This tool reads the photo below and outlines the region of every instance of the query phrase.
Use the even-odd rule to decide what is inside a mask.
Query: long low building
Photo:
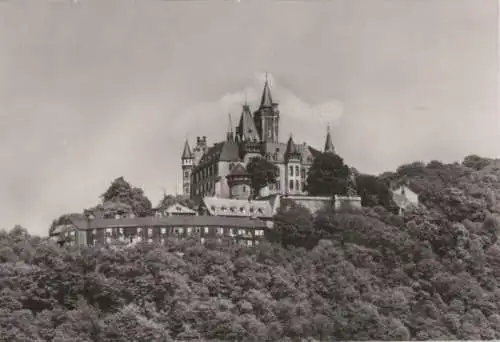
[[[199,238],[202,243],[211,238],[221,240],[226,237],[241,245],[254,246],[264,238],[265,230],[269,228],[269,223],[257,218],[242,217],[201,216],[179,215],[172,216],[148,217],[138,217],[114,219],[106,219],[78,218],[70,217],[57,226],[50,234],[51,238],[61,243],[84,245],[96,245],[111,244],[115,242],[130,244],[141,242],[156,243],[163,244],[168,238],[183,238],[192,237]]]

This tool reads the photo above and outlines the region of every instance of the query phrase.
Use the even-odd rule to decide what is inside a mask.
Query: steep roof
[[[332,140],[330,130],[330,126],[328,126],[327,131],[327,133],[325,143],[324,152],[329,153],[334,153],[335,151],[335,149]]]
[[[211,159],[215,159],[217,161],[221,161],[236,162],[240,161],[239,151],[239,147],[237,143],[233,141],[226,141],[220,142],[215,144],[207,150],[207,151],[202,157],[199,164],[203,164],[207,162]]]
[[[276,163],[285,163],[285,155],[287,148],[287,144],[280,142],[265,142],[263,146],[264,156],[268,156],[268,161]],[[312,164],[314,157],[321,152],[305,144],[295,144],[295,148],[298,150],[301,155],[303,163],[307,165]]]
[[[190,148],[188,141],[186,139],[185,143],[184,148],[182,155],[182,159],[191,159],[193,158],[193,154]]]
[[[240,140],[245,141],[260,141],[259,137],[253,118],[249,105],[243,105],[239,125],[237,129],[237,134]]]
[[[266,75],[266,79],[262,95],[261,100],[260,107],[272,107],[273,102],[272,101],[271,93],[268,81]]]
[[[294,143],[293,138],[291,134],[287,143],[287,146],[285,154],[285,159],[296,158],[296,159],[302,157],[302,153],[299,150],[296,144]]]

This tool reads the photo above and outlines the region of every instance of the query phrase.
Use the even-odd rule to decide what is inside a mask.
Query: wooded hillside
[[[370,206],[356,212],[323,212],[314,218],[298,206],[287,205],[277,215],[277,234],[270,236],[272,242],[253,248],[217,246],[211,242],[203,246],[194,241],[169,242],[164,246],[141,245],[126,249],[74,247],[60,248],[50,241],[32,236],[20,227],[0,234],[0,336],[7,341],[207,341],[211,340],[242,341],[357,340],[500,339],[500,250],[499,233],[500,161],[469,156],[460,164],[418,163],[402,166],[395,172],[365,179],[364,201]],[[409,213],[403,218],[392,214],[385,184],[405,180],[419,191],[425,208]]]

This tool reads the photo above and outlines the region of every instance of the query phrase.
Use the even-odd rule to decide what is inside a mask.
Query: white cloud
[[[260,100],[265,79],[265,73],[258,73],[251,84],[242,89],[226,93],[217,100],[198,104],[185,109],[179,116],[179,120],[175,123],[177,139],[180,147],[187,133],[191,142],[198,136],[207,136],[210,144],[224,139],[226,130],[228,126],[228,112],[232,115],[233,127],[238,124],[241,112],[241,107],[246,100],[253,110],[257,109]],[[322,146],[327,124],[334,126],[343,113],[343,105],[340,101],[333,99],[320,103],[314,104],[306,102],[289,89],[281,85],[270,73],[268,79],[270,84],[273,101],[278,102],[281,115],[280,126],[280,140],[285,141],[291,133],[297,142],[305,141],[314,146]]]

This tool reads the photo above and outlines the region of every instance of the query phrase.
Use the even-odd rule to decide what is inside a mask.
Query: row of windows
[[[294,168],[294,166],[289,166],[289,175],[292,177],[299,177],[299,176],[304,179],[306,178],[306,175],[308,170],[305,168],[299,168],[299,167],[297,164]],[[295,169],[295,173],[294,171]]]
[[[235,213],[238,211],[242,213],[246,213],[246,208],[244,207],[239,207],[239,209],[235,206],[227,207],[223,205],[220,207],[220,211],[224,212],[228,212]],[[249,213],[253,213],[256,212],[260,214],[262,214],[264,212],[264,208],[260,207],[257,208],[251,207],[248,209]],[[215,205],[213,205],[209,208],[213,211],[215,211],[217,209]]]
[[[211,227],[175,227],[167,229],[167,227],[142,229],[142,227],[137,227],[134,235],[139,235],[145,232],[148,237],[153,237],[154,229],[158,230],[161,235],[167,234],[167,231],[177,235],[186,234],[188,235],[193,234],[210,234]],[[261,229],[230,228],[219,227],[215,227],[211,230],[218,235],[241,236],[245,236],[252,237],[252,230],[254,236],[263,236],[265,232]],[[124,228],[120,227],[116,228],[105,228],[105,237],[111,237],[114,235],[123,236],[125,233]],[[93,236],[97,235],[97,229],[93,229],[92,234]],[[129,229],[126,233],[130,233]]]
[[[196,183],[202,180],[203,179],[217,175],[217,165],[213,164],[204,168],[203,168],[192,175],[193,179],[193,182]]]
[[[306,183],[304,182],[300,182],[299,180],[295,180],[295,182],[292,180],[290,180],[289,183],[289,190],[292,191],[300,191],[305,192],[306,190]]]

